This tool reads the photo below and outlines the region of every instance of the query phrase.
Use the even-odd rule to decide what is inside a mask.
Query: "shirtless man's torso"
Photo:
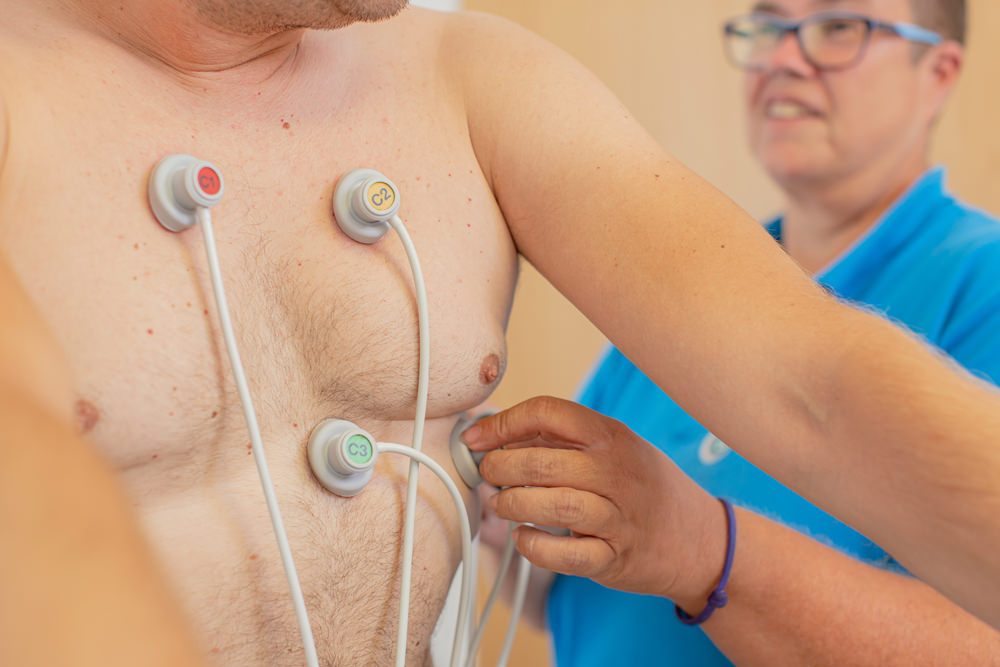
[[[842,305],[824,293],[747,214],[669,155],[595,76],[546,42],[495,18],[408,10],[388,22],[306,33],[304,27],[339,27],[371,9],[394,13],[402,0],[0,0],[0,524],[0,585],[15,594],[0,596],[0,660],[12,664],[146,664],[193,664],[197,650],[170,595],[177,595],[208,656],[231,665],[302,665],[302,647],[213,311],[199,232],[168,233],[155,222],[144,195],[150,170],[163,155],[189,152],[220,167],[228,193],[213,215],[228,296],[277,491],[322,659],[327,665],[385,664],[393,653],[405,460],[382,456],[370,487],[353,500],[331,497],[312,479],[303,453],[311,427],[329,417],[351,420],[384,441],[409,442],[417,370],[417,324],[410,271],[399,240],[390,235],[372,247],[352,242],[336,228],[329,212],[334,182],[350,168],[374,167],[400,185],[404,219],[426,272],[432,341],[426,452],[449,467],[446,440],[458,413],[486,398],[503,371],[503,335],[520,253],[689,414],[756,465],[879,543],[915,574],[996,625],[997,549],[997,449],[981,447],[1000,431],[996,394],[962,378],[889,323]],[[420,664],[458,559],[457,516],[439,481],[424,473],[418,506],[408,662]],[[706,597],[719,574],[701,566],[686,585]],[[719,523],[705,534],[725,535],[717,502],[707,495],[701,510]],[[86,442],[66,425],[74,408]],[[149,544],[167,576],[155,576]]]
[[[72,369],[79,428],[120,474],[158,558],[206,648],[221,665],[296,665],[304,662],[299,634],[219,328],[199,231],[174,234],[159,227],[146,202],[146,181],[154,163],[169,153],[188,153],[217,164],[226,179],[225,200],[212,211],[223,277],[270,467],[323,665],[387,664],[394,649],[403,500],[408,459],[381,456],[374,479],[360,496],[343,500],[321,489],[309,471],[304,450],[312,427],[329,417],[351,420],[383,441],[410,444],[417,380],[417,325],[412,276],[402,246],[393,233],[371,246],[354,243],[337,228],[330,213],[333,185],[344,172],[361,166],[381,170],[401,188],[401,215],[417,248],[428,288],[431,341],[430,389],[424,450],[453,473],[446,442],[458,413],[485,400],[503,374],[504,332],[516,277],[517,255],[470,138],[459,70],[448,57],[448,39],[463,19],[412,9],[391,21],[307,34],[259,49],[255,61],[201,73],[137,49],[105,26],[126,24],[96,16],[90,25],[61,6],[5,1],[0,36],[0,81],[8,139],[0,176],[0,246],[61,345]],[[420,478],[408,660],[420,664],[459,558],[457,515],[441,483],[425,471]],[[108,13],[135,9],[105,2]]]

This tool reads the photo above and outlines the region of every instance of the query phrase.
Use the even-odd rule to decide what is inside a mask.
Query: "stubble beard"
[[[409,0],[186,0],[200,16],[223,30],[244,35],[266,35],[287,30],[303,28],[325,30],[338,29],[357,22],[375,22],[392,18],[407,6]]]

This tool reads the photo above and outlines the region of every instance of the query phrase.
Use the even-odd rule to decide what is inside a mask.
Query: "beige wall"
[[[583,0],[466,0],[465,8],[502,15],[534,31],[568,51],[599,76],[671,153],[710,181],[758,218],[774,212],[779,202],[778,193],[758,169],[744,146],[739,98],[740,76],[727,65],[720,49],[720,25],[725,18],[745,10],[751,2],[740,0],[677,1],[673,0],[621,0],[614,2]],[[971,20],[969,54],[962,80],[937,132],[933,158],[949,165],[951,187],[961,196],[992,211],[1000,211],[1000,42],[995,36],[1000,28],[1000,3],[995,0],[969,0]],[[529,267],[525,266],[509,330],[510,362],[507,374],[494,399],[503,406],[536,394],[570,395],[604,339]],[[545,665],[545,645],[540,636],[522,632],[511,665]]]

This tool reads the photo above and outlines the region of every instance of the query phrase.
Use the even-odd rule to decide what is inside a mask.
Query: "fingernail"
[[[464,431],[461,436],[462,440],[469,446],[476,444],[481,436],[482,432],[481,426],[477,424],[474,424]]]
[[[491,509],[495,511],[497,507],[498,503],[498,494],[489,497],[488,504]]]

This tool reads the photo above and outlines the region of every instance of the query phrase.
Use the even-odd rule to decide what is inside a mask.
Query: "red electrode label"
[[[217,173],[211,167],[205,166],[198,171],[198,184],[201,190],[207,195],[213,195],[218,194],[221,186],[221,181]]]

